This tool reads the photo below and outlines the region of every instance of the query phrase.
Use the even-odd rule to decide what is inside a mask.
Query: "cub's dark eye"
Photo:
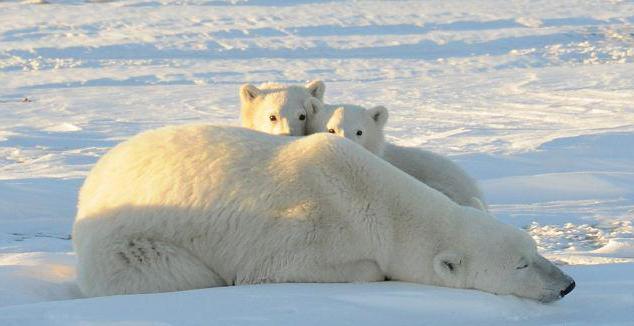
[[[358,130],[356,133],[357,136],[360,136],[364,133],[360,130]]]
[[[520,270],[518,269],[523,269],[528,267],[528,264],[524,264],[526,265],[523,265],[515,268],[517,269]]]
[[[274,115],[270,115],[269,117],[270,121],[274,122],[277,121],[277,117]]]
[[[306,116],[303,114],[302,113],[299,117],[299,120],[303,120],[302,121],[306,119]]]
[[[333,129],[329,129],[328,132],[334,134],[335,132],[335,130]]]

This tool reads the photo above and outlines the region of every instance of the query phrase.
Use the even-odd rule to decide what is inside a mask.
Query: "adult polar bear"
[[[459,205],[347,139],[323,133],[305,137],[278,137],[243,128],[190,125],[163,128],[142,133],[118,145],[101,158],[91,171],[80,191],[77,217],[74,225],[73,240],[78,260],[78,285],[87,296],[171,291],[238,284],[273,282],[357,282],[390,279],[461,288],[472,288],[500,294],[512,294],[548,302],[563,296],[573,288],[573,281],[535,251],[535,244],[526,233],[497,221],[481,211]]]

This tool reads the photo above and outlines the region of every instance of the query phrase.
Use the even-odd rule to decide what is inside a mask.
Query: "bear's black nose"
[[[575,287],[575,282],[573,281],[569,286],[560,292],[560,295],[562,298],[571,292]]]

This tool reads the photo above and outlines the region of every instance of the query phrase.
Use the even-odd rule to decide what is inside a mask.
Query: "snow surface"
[[[361,2],[300,0],[206,1],[143,0],[103,2],[41,0],[32,2],[0,1],[0,324],[166,323],[271,324],[406,324],[467,322],[485,324],[634,323],[634,6],[632,1],[491,1]],[[238,125],[238,86],[245,82],[302,83],[313,78],[327,82],[326,101],[385,105],[391,110],[387,130],[389,141],[448,154],[480,181],[493,213],[502,220],[527,230],[537,240],[541,252],[558,263],[577,280],[578,288],[562,301],[549,305],[479,292],[392,282],[372,284],[290,284],[219,288],[177,293],[57,301],[81,297],[74,281],[74,259],[70,236],[78,189],[87,173],[99,157],[118,142],[141,131],[165,125],[198,122]]]

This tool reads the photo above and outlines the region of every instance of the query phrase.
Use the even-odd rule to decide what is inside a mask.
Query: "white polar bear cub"
[[[241,126],[275,135],[304,136],[307,113],[313,102],[310,98],[322,99],[326,88],[322,81],[315,80],[304,86],[293,85],[289,86],[273,83],[262,84],[259,88],[250,84],[245,84],[240,88],[241,112]]]
[[[73,242],[77,256],[78,285],[86,296],[173,291],[228,285],[276,282],[353,282],[389,279],[461,288],[471,288],[501,294],[513,294],[546,302],[556,300],[572,290],[573,280],[537,253],[532,239],[524,232],[496,220],[484,212],[459,205],[347,139],[322,133],[304,137],[278,137],[242,128],[198,125],[186,125],[163,128],[142,133],[116,146],[100,159],[89,174],[80,190],[77,216],[73,228]]]
[[[307,135],[319,132],[327,132],[347,138],[359,144],[429,186],[441,192],[459,204],[469,206],[486,211],[483,196],[476,183],[464,170],[447,158],[429,151],[416,148],[397,146],[385,142],[383,129],[388,119],[388,110],[382,106],[366,109],[360,106],[345,104],[320,106],[317,102],[309,111],[309,121],[306,127]]]
[[[379,106],[368,109],[355,105],[324,105],[315,104],[309,111],[309,120],[306,126],[306,133],[311,134],[319,132],[327,132],[350,139],[377,155],[382,156],[385,144],[384,137],[383,128],[388,118],[388,112],[385,107]]]

